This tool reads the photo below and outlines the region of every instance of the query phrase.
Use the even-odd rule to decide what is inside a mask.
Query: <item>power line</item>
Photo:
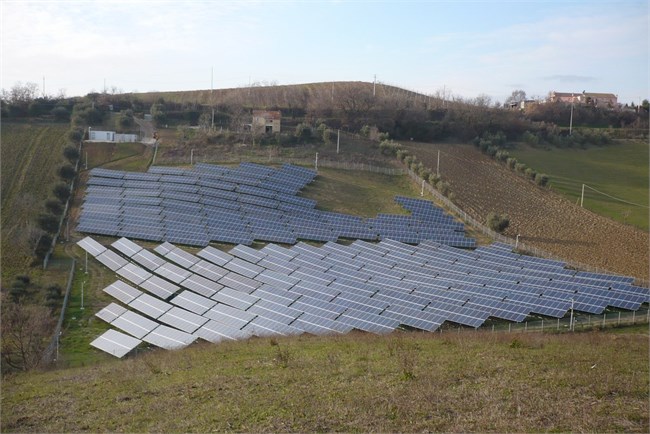
[[[645,208],[650,208],[649,206],[644,205],[624,200],[610,195],[606,193],[600,191],[586,184],[583,184],[583,188],[586,187],[600,194],[617,201],[631,205],[640,207]]]

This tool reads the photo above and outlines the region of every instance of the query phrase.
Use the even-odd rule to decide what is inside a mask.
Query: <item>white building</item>
[[[117,133],[113,131],[108,131],[94,130],[89,128],[89,141],[112,142],[138,142],[139,138],[137,134],[125,134]]]

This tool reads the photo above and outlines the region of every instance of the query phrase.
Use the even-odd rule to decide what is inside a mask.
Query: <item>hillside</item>
[[[58,181],[57,170],[64,162],[63,150],[66,144],[66,135],[69,125],[61,123],[15,123],[3,121],[0,139],[2,143],[1,151],[2,219],[2,272],[3,280],[11,273],[20,272],[31,263],[34,244],[38,239],[39,230],[36,225],[36,218],[39,213],[45,211],[44,201],[52,196],[52,186]]]
[[[407,143],[406,145],[426,166],[435,168],[437,163],[437,151],[441,151],[441,175],[450,185],[457,204],[466,212],[480,221],[484,221],[489,212],[507,213],[510,217],[510,225],[505,234],[513,238],[520,233],[520,241],[554,254],[566,260],[574,261],[616,273],[647,279],[649,270],[649,250],[650,241],[648,232],[612,220],[580,207],[548,189],[542,189],[481,153],[472,145]]]
[[[2,432],[153,431],[205,432],[209,431],[268,432],[360,431],[405,432],[435,431],[450,432],[530,432],[535,431],[648,432],[648,335],[645,326],[631,329],[632,334],[597,332],[558,335],[538,334],[394,334],[386,337],[358,334],[335,337],[301,337],[290,339],[258,339],[215,345],[198,345],[179,352],[154,351],[136,358],[80,368],[12,376],[3,382]]]

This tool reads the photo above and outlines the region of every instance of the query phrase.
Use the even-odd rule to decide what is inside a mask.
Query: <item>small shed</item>
[[[279,111],[253,110],[252,117],[252,130],[256,133],[279,133],[281,130],[281,112]]]

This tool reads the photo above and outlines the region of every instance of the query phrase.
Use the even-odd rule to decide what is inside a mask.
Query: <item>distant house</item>
[[[253,110],[252,117],[252,130],[256,133],[279,133],[281,130],[281,112],[279,111]]]
[[[140,140],[137,134],[123,134],[117,133],[113,131],[107,131],[95,130],[89,129],[89,141],[110,142],[136,142]]]
[[[580,96],[580,102],[587,105],[592,105],[598,107],[608,107],[613,108],[617,106],[617,96],[613,94],[609,93],[588,93],[584,92]]]
[[[617,107],[618,104],[616,95],[609,93],[594,93],[583,91],[582,92],[566,93],[552,91],[549,96],[549,101],[551,102],[576,103],[584,105],[591,105],[597,107],[610,107],[612,108]]]
[[[549,96],[549,100],[551,103],[558,102],[569,103],[573,102],[575,103],[579,101],[578,99],[580,94],[578,93],[568,93],[552,91]]]

